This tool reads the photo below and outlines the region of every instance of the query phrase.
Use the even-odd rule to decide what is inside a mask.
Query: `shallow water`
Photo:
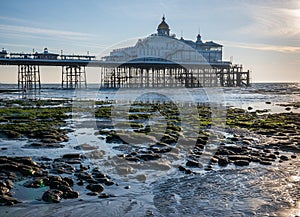
[[[180,91],[172,89],[166,91],[166,97],[175,91],[176,93],[176,99],[183,103],[183,102],[196,103],[222,103],[225,105],[248,109],[249,106],[253,107],[253,110],[266,108],[271,110],[271,112],[287,112],[283,106],[279,106],[278,104],[298,102],[300,101],[300,83],[253,83],[252,87],[242,88],[208,88],[204,89],[200,88],[193,88],[189,89],[183,88],[184,91]],[[101,100],[114,100],[118,97],[124,99],[122,100],[134,101],[132,95],[139,96],[145,92],[155,92],[160,90],[154,89],[130,89],[108,90],[99,90],[99,85],[95,84],[89,84],[88,89],[80,90],[66,90],[60,89],[60,84],[43,84],[41,90],[36,92],[29,92],[26,96],[27,98],[46,99],[78,99]],[[25,96],[19,92],[15,92],[11,93],[0,93],[0,99],[19,99]],[[17,85],[13,84],[0,84],[0,90],[11,89],[17,89]],[[300,113],[300,108],[291,107],[290,111]],[[272,104],[266,104],[266,102],[270,102]]]

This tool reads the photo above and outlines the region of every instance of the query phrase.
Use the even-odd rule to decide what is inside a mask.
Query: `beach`
[[[89,85],[89,89],[79,90],[60,90],[56,84],[44,85],[40,91],[23,93],[16,90],[16,85],[1,84],[0,105],[1,112],[0,143],[0,189],[2,193],[0,200],[0,208],[1,216],[193,216],[300,216],[300,172],[299,168],[300,146],[300,83],[254,83],[250,88],[194,88],[181,90],[155,89],[133,90],[135,89],[99,90],[97,85]]]

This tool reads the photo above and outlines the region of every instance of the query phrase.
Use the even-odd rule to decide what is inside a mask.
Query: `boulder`
[[[44,193],[42,197],[42,200],[46,201],[44,202],[55,203],[59,203],[61,201],[61,197],[63,194],[63,192],[59,190],[54,189],[50,189],[52,190],[49,190],[45,192]]]
[[[90,184],[86,186],[87,189],[93,192],[100,193],[104,190],[104,187],[100,184]]]

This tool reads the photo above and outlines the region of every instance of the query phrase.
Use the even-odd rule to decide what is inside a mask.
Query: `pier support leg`
[[[62,88],[65,89],[83,88],[87,88],[86,77],[86,73],[85,66],[62,66]]]
[[[18,88],[23,90],[25,90],[23,91],[35,89],[33,90],[39,89],[41,88],[40,75],[39,65],[18,65]]]

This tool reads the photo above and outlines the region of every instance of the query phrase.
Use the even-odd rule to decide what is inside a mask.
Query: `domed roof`
[[[168,30],[169,29],[169,25],[165,22],[165,18],[163,15],[162,21],[158,26],[157,30],[158,28],[158,30],[163,29],[167,29]]]

